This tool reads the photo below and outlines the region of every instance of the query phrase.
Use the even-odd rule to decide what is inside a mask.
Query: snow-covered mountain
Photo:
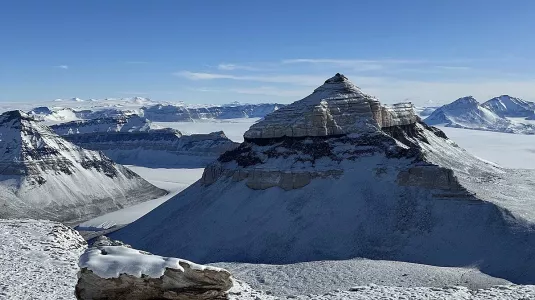
[[[245,118],[260,118],[284,106],[280,104],[244,104],[235,103],[219,106],[197,106],[175,105],[170,104],[164,105],[160,104],[142,108],[143,116],[155,122],[167,122],[190,121],[201,119],[222,119]]]
[[[52,107],[43,106],[39,107],[31,109],[33,110],[28,111],[28,115],[35,119],[39,121],[55,121],[62,122],[78,119],[78,117],[73,109],[66,107]]]
[[[32,117],[21,111],[10,111],[0,115],[0,203],[2,207],[0,218],[12,218],[27,217],[70,222],[87,219],[101,214],[164,195],[166,191],[157,188],[126,168],[115,163],[101,153],[80,148],[58,136],[49,128],[35,121]]]
[[[151,123],[148,119],[135,115],[121,115],[113,117],[98,118],[86,120],[80,120],[67,122],[50,126],[57,134],[61,135],[84,134],[100,132],[145,132],[151,130]]]
[[[482,106],[502,117],[533,117],[535,114],[535,103],[518,98],[512,97],[508,95],[502,95],[491,99],[483,103]]]
[[[156,122],[166,122],[189,121],[208,119],[260,118],[261,118],[283,106],[282,104],[245,104],[235,103],[220,105],[191,105],[180,103],[155,102],[149,99],[137,97],[136,98],[95,100],[82,100],[78,101],[64,100],[59,100],[50,105],[35,107],[28,110],[28,114],[39,121],[43,121],[53,124],[64,122],[79,120],[88,120],[106,118],[113,118],[124,117],[136,114]]]
[[[32,108],[28,113],[31,117],[39,121],[48,122],[55,124],[57,123],[74,121],[79,120],[90,120],[97,119],[116,118],[127,117],[138,113],[138,111],[134,109],[123,109],[112,107],[113,108],[105,107],[98,107],[79,109],[75,109],[67,107],[50,106],[52,107],[45,106],[41,107]]]
[[[344,76],[337,74],[307,97],[268,115],[245,133],[245,141],[237,149],[225,153],[205,169],[202,179],[135,222],[112,234],[113,238],[132,244],[136,248],[162,255],[181,257],[203,263],[223,261],[282,264],[286,263],[359,257],[402,261],[441,266],[477,266],[482,272],[518,283],[535,282],[535,219],[533,191],[535,187],[535,171],[505,169],[479,159],[459,147],[441,131],[422,122],[407,103],[386,108],[375,98],[364,93]],[[459,106],[474,106],[472,99],[466,99]]]
[[[424,120],[427,124],[435,126],[440,125],[448,127],[494,131],[510,133],[516,133],[531,134],[535,133],[535,127],[531,124],[514,122],[497,114],[485,106],[481,105],[478,101],[471,96],[460,98],[449,104],[443,106],[435,110]]]

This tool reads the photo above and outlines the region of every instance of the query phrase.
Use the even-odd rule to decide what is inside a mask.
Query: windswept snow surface
[[[85,242],[77,232],[61,224],[50,221],[24,220],[0,220],[0,299],[11,300],[25,299],[30,300],[36,300],[40,299],[47,300],[75,300],[74,289],[77,281],[78,263],[79,257],[86,247]]]
[[[350,260],[328,261],[317,261],[283,265],[232,263],[216,263],[211,265],[223,268],[230,271],[236,279],[246,282],[255,290],[269,291],[278,296],[285,296],[302,294],[321,294],[337,290],[347,290],[354,286],[373,284],[387,286],[410,287],[429,287],[462,286],[472,289],[488,288],[495,285],[502,285],[511,284],[507,280],[491,277],[472,268],[441,267],[411,263],[394,261],[358,259]]]
[[[412,288],[371,285],[353,287],[346,291],[335,290],[323,294],[309,295],[295,295],[279,297],[267,292],[261,292],[253,289],[245,283],[240,281],[235,280],[234,285],[229,292],[229,300],[257,300],[300,299],[331,300],[409,300],[483,300],[495,299],[506,300],[528,300],[535,299],[535,286],[498,286],[487,289],[475,290],[470,290],[464,287],[445,287],[441,288],[417,287]]]
[[[153,200],[148,201],[106,214],[92,219],[79,224],[78,229],[83,230],[105,230],[112,227],[131,223],[166,201],[196,181],[202,176],[203,168],[187,169],[157,169],[134,166],[127,166],[132,170],[157,187],[167,190],[169,194]]]

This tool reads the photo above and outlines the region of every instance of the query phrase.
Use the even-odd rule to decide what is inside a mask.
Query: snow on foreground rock
[[[330,79],[310,96],[278,110],[254,125],[245,134],[245,141],[237,149],[227,152],[205,169],[202,179],[136,221],[109,235],[136,247],[159,255],[181,257],[201,263],[232,262],[283,264],[309,261],[350,259],[355,257],[408,262],[437,266],[474,267],[491,276],[505,279],[515,283],[535,283],[535,213],[534,209],[535,171],[506,169],[478,159],[455,144],[440,130],[422,123],[405,105],[382,109],[375,98],[363,94],[343,76],[338,75]],[[315,125],[310,133],[301,131],[303,123]]]
[[[26,220],[0,220],[0,299],[12,300],[19,299],[46,300],[75,299],[74,288],[76,284],[78,268],[77,262],[80,255],[86,247],[86,242],[77,232],[62,224],[50,221]]]
[[[67,141],[56,134],[48,127],[37,122],[31,117],[20,111],[10,111],[0,115],[0,208],[0,218],[25,218],[46,219],[64,222],[74,222],[86,219],[164,195],[165,191],[154,186],[130,170],[114,162],[100,152],[83,149]]]
[[[118,299],[139,299],[225,299],[226,291],[233,285],[229,271],[219,268],[199,265],[188,261],[176,258],[163,257],[133,249],[127,245],[101,237],[97,242],[80,257],[79,265],[81,269],[78,282],[76,286],[76,295],[78,299]]]

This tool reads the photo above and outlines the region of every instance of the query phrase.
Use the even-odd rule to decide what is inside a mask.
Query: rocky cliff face
[[[535,265],[530,248],[535,248],[535,215],[532,211],[535,172],[503,169],[474,157],[448,139],[443,132],[420,121],[407,104],[385,107],[375,98],[363,93],[343,76],[338,73],[308,97],[280,109],[254,125],[245,134],[245,141],[239,147],[220,156],[218,160],[206,168],[202,179],[140,219],[111,235],[139,248],[163,255],[174,255],[201,262],[234,261],[257,263],[284,263],[361,257],[415,262],[432,265],[464,266],[477,264],[483,272],[517,282],[535,282],[535,273],[529,270]],[[171,232],[185,242],[161,241]]]
[[[142,108],[144,117],[156,122],[172,122],[189,121],[201,119],[222,119],[245,118],[261,118],[283,106],[282,104],[232,104],[217,106],[194,107],[177,105],[166,104],[166,105],[159,104]]]
[[[160,196],[166,193],[147,182],[128,169],[116,164],[101,153],[82,149],[61,138],[47,127],[36,123],[34,119],[20,111],[11,111],[0,115],[0,204],[3,208],[0,214],[0,218],[28,217],[70,222],[84,219]]]
[[[117,163],[156,167],[180,166],[185,167],[203,167],[217,159],[224,152],[235,148],[239,145],[227,138],[223,132],[215,132],[208,134],[183,135],[177,130],[166,128],[143,131],[98,132],[79,134],[69,134],[62,136],[67,140],[83,148],[101,151]]]
[[[253,125],[244,135],[245,139],[288,137],[326,136],[377,131],[378,128],[398,125],[406,125],[416,122],[416,116],[410,104],[399,104],[391,107],[381,106],[377,99],[364,93],[354,85],[343,75],[337,74],[333,78],[329,79],[309,96],[290,105],[284,107],[271,114],[267,115],[263,121]]]

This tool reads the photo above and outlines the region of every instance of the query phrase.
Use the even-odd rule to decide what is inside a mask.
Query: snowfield
[[[469,130],[449,127],[438,127],[454,142],[474,155],[482,159],[496,163],[507,168],[520,168],[535,169],[535,135],[521,135],[505,133],[486,131]]]
[[[12,300],[19,299],[43,300],[76,299],[73,291],[77,281],[78,261],[80,255],[86,247],[86,243],[79,234],[64,225],[50,221],[22,220],[0,220],[0,299]]]
[[[162,127],[167,127],[180,130],[183,134],[194,134],[209,133],[219,131],[223,131],[228,138],[236,142],[243,142],[243,133],[248,130],[250,126],[260,120],[260,118],[236,118],[238,119],[218,120],[196,120],[193,122],[153,122],[154,125]]]
[[[504,300],[528,300],[535,299],[535,286],[497,286],[489,289],[473,290],[463,287],[446,287],[440,288],[418,287],[409,288],[373,285],[361,286],[356,286],[346,291],[335,290],[323,294],[301,295],[293,295],[281,297],[275,296],[268,292],[261,292],[253,289],[245,283],[240,281],[235,281],[234,286],[229,293],[229,300],[267,300],[290,299],[341,300],[397,300],[401,299],[406,300],[477,300],[499,299]]]
[[[512,284],[504,279],[494,278],[482,273],[476,269],[449,267],[441,267],[404,262],[362,259],[352,259],[350,260],[328,261],[318,261],[281,265],[234,263],[216,263],[211,265],[223,268],[230,271],[235,278],[247,283],[256,290],[270,291],[275,296],[286,296],[302,294],[324,294],[336,290],[348,290],[355,286],[374,284],[383,286],[412,287],[433,287],[438,288],[446,286],[462,286],[472,289],[480,289],[498,285]]]

